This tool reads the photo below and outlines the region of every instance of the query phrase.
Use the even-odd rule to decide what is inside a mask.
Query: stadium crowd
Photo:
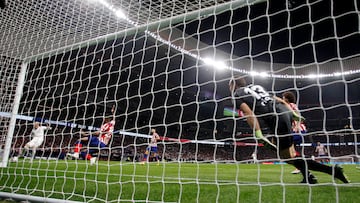
[[[159,153],[159,158],[167,161],[206,162],[231,162],[238,161],[248,163],[253,162],[253,153],[257,153],[257,160],[262,161],[277,161],[277,155],[273,151],[261,146],[235,146],[230,141],[223,145],[205,144],[199,144],[187,142],[179,142],[175,141],[167,142],[158,142]],[[310,135],[305,136],[304,142],[312,145],[308,146],[296,146],[297,150],[302,153],[305,157],[317,157],[315,150],[317,141],[325,144],[328,152],[328,156],[333,160],[344,160],[358,162],[359,152],[356,145],[350,145],[347,143],[354,143],[354,140],[359,140],[360,136],[352,134],[341,134],[321,135]],[[148,144],[148,139],[121,135],[114,136],[111,145],[111,151],[108,149],[101,150],[98,154],[100,160],[137,161],[142,160],[146,148]],[[73,151],[73,145],[80,135],[71,128],[58,126],[46,135],[44,142],[36,151],[36,157],[60,159],[64,159],[66,154]],[[29,136],[31,129],[28,128],[18,133],[21,136],[14,136],[11,155],[16,155],[24,144],[30,140]],[[252,139],[245,139],[246,142]]]

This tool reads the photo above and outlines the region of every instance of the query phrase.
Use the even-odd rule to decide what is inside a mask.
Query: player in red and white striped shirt
[[[145,151],[143,161],[140,163],[143,164],[147,161],[150,161],[148,160],[151,155],[156,158],[157,163],[159,164],[158,150],[157,143],[160,138],[160,137],[156,131],[155,129],[151,129],[151,134],[152,134],[149,145],[148,146]]]
[[[294,133],[302,134],[307,132],[305,131],[307,131],[305,123],[303,121],[299,121],[293,120],[292,126],[293,132]],[[297,105],[294,103],[288,103],[292,110],[299,114],[299,111]],[[292,96],[288,96],[293,93],[289,92],[285,92],[283,95],[285,94],[285,96],[283,96],[283,99],[287,102],[289,102],[289,98]]]
[[[80,138],[75,144],[74,153],[75,154],[68,154],[68,155],[77,159],[78,159],[80,154],[85,159],[90,160],[90,164],[93,165],[96,161],[96,157],[92,157],[93,153],[98,151],[103,148],[107,147],[110,143],[113,134],[115,123],[115,107],[113,106],[112,110],[113,116],[104,118],[104,122],[99,131],[87,133],[81,133],[81,135],[85,137]],[[85,152],[81,152],[81,149],[83,146],[84,145],[88,146],[88,150]]]

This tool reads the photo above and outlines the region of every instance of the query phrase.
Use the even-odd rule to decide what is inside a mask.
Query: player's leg
[[[34,138],[35,139],[33,139],[27,143],[25,144],[23,152],[21,153],[25,158],[25,156],[28,157],[33,157],[33,156],[35,153],[36,152],[32,149],[34,148],[36,149],[39,144],[38,145],[38,140]]]
[[[32,161],[35,157],[36,153],[36,149],[42,144],[43,140],[44,139],[35,138],[33,139],[24,146],[24,148],[26,151],[28,157],[30,155],[30,159]],[[31,154],[30,154],[30,150],[31,150]]]
[[[21,153],[20,151],[20,156],[27,157],[27,156],[31,156],[30,150],[33,146],[34,144],[32,139],[31,141],[30,141],[27,143],[25,145],[22,151]]]
[[[158,149],[157,147],[151,147],[151,152],[153,152],[153,156],[154,156],[156,160],[158,165],[159,165]]]
[[[293,144],[292,137],[290,134],[289,136],[281,137],[279,139],[279,154],[281,159],[297,158],[297,153]],[[306,183],[315,184],[317,183],[317,179],[314,175],[310,173],[309,169],[310,169],[305,163],[305,162],[301,157],[300,159],[296,159],[288,161],[285,162],[292,165],[299,170],[303,177],[303,179],[300,183]]]
[[[306,163],[309,169],[321,172],[326,173],[333,176],[338,179],[345,183],[349,183],[350,182],[345,175],[343,171],[343,168],[337,165],[331,166],[325,165],[312,160],[306,160]]]
[[[39,146],[34,146],[30,149],[32,150],[31,159],[29,160],[33,161],[34,160],[36,155],[36,151],[38,147]]]
[[[292,117],[291,113],[284,113],[288,111],[287,110],[286,107],[282,105],[278,105],[277,108],[278,115],[277,122],[275,126],[274,125],[272,126],[277,133],[279,137],[279,144],[278,142],[279,152],[280,158],[283,159],[295,158],[297,155],[294,145],[294,142],[292,132],[292,127],[291,123],[292,121]],[[300,171],[303,176],[303,181],[301,182],[313,184],[317,183],[317,180],[314,175],[309,172],[309,168],[304,164],[304,160],[300,159],[294,159],[296,160],[286,161],[287,163],[292,165],[296,168],[300,170]]]
[[[92,137],[89,145],[90,149],[89,148],[89,153],[87,155],[86,159],[90,160],[90,165],[92,165],[96,164],[97,160],[97,157],[93,157],[93,153],[98,152],[98,154],[100,154],[100,150],[107,147],[107,145],[99,140],[97,137]]]
[[[149,147],[147,147],[145,153],[144,154],[143,161],[141,163],[143,164],[148,161],[149,156],[151,151],[151,148]]]
[[[29,155],[30,151],[29,142],[25,144],[24,148],[20,151],[19,156],[25,157]]]
[[[67,153],[67,156],[74,157],[72,158],[79,159],[81,150],[83,146],[83,145],[87,143],[89,139],[88,137],[83,137],[79,139],[75,142],[74,153]]]
[[[98,150],[107,146],[99,140],[98,137],[92,136],[90,136],[89,139],[89,143],[88,147],[89,147],[87,151],[82,153],[83,158],[90,161],[90,165],[92,165],[96,163],[97,159],[97,157],[93,157],[93,154],[100,151]]]
[[[322,172],[331,175],[345,183],[349,183],[350,182],[347,178],[343,172],[343,169],[339,166],[338,165],[332,166],[325,165],[317,162],[313,160],[311,160],[299,158],[300,159],[296,159],[289,161],[287,161],[287,163],[292,165],[299,169],[304,177],[302,183],[308,183],[313,184],[317,183],[317,180],[314,175],[309,172],[309,170],[312,170]],[[296,152],[294,147],[293,145],[288,148],[289,149],[284,149],[280,151],[280,155],[282,159],[295,158],[296,156]]]
[[[303,176],[303,180],[300,182],[303,183],[316,184],[317,182],[317,181],[316,177],[312,174],[310,173],[309,168],[306,164],[304,160],[300,159],[297,159],[288,161],[285,162],[294,166],[294,167],[298,169]],[[293,144],[290,147],[283,149],[282,148],[279,152],[281,158],[284,159],[295,158],[296,156],[296,151]]]
[[[293,137],[294,147],[299,146],[302,142],[303,144],[302,135],[299,133],[297,133],[293,132]],[[294,168],[296,169],[291,172],[293,174],[298,174],[302,172],[297,168]],[[301,157],[301,155],[296,149],[295,147],[296,153],[296,157]]]

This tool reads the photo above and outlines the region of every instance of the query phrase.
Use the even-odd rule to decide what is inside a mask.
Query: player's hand
[[[277,146],[275,145],[269,140],[265,137],[263,135],[261,130],[257,130],[256,132],[255,130],[255,137],[261,140],[259,141],[263,143],[265,147],[270,148],[277,149]]]
[[[304,121],[305,119],[305,118],[301,116],[294,111],[292,111],[293,115],[293,120],[298,121]]]
[[[115,111],[115,105],[113,105],[111,111],[113,114]]]

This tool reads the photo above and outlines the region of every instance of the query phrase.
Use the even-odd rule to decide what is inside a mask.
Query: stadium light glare
[[[120,9],[114,11],[116,16],[119,18],[124,19],[126,19],[126,16],[124,12]]]
[[[329,77],[334,77],[344,75],[352,75],[350,74],[360,73],[360,69],[343,72],[337,72],[329,74],[318,74],[296,75],[284,75],[270,74],[265,72],[249,71],[242,69],[237,69],[233,67],[229,66],[222,62],[216,61],[210,58],[202,58],[201,56],[194,54],[183,48],[173,44],[172,42],[162,38],[162,37],[155,33],[151,32],[147,30],[144,32],[149,35],[155,39],[160,41],[179,51],[184,54],[188,55],[196,59],[202,60],[205,64],[213,67],[217,69],[222,70],[226,69],[232,71],[250,75],[251,76],[267,77],[280,78],[306,78],[311,79]],[[97,2],[101,4],[107,8],[111,11],[120,19],[126,20],[130,24],[136,27],[138,24],[127,17],[125,13],[120,9],[116,8],[105,0],[87,0],[93,2]]]
[[[103,0],[98,0],[96,1],[108,8],[111,8],[111,6],[107,1]]]
[[[205,64],[209,65],[213,65],[213,64],[215,61],[213,59],[209,58],[205,57],[207,58],[203,58],[202,60]]]
[[[308,77],[306,78],[312,79],[319,78],[319,75],[314,74],[310,74],[306,76]]]
[[[268,73],[264,72],[261,72],[259,73],[260,77],[269,77],[270,75]]]
[[[255,71],[251,71],[250,70],[249,75],[254,76],[258,75],[259,73]]]
[[[343,74],[339,72],[335,72],[334,75],[335,76],[341,76]]]
[[[216,61],[210,58],[207,57],[202,59],[204,63],[213,67],[220,70],[228,69],[231,67],[226,66],[226,64],[220,61]]]

